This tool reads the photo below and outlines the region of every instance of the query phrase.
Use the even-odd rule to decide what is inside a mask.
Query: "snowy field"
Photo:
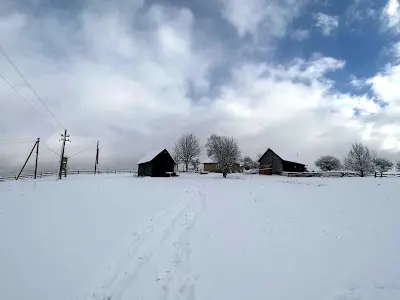
[[[295,300],[400,300],[400,178],[292,178],[252,175],[232,176],[226,180],[220,175],[203,175],[185,175],[178,178],[138,178],[127,175],[77,175],[58,182],[51,178],[36,181],[0,182],[0,299],[9,300],[137,300],[183,299],[212,300],[274,299]]]

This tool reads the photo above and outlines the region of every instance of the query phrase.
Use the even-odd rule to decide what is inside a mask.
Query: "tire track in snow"
[[[101,288],[92,295],[92,299],[103,300],[146,299],[195,299],[194,286],[196,278],[192,276],[189,263],[189,257],[191,252],[190,243],[191,233],[196,222],[205,208],[205,199],[201,187],[196,186],[189,195],[191,199],[182,207],[176,211],[154,219],[153,223],[145,229],[133,243],[127,256],[120,261],[115,271]]]
[[[132,241],[129,242],[132,244],[129,252],[119,258],[118,262],[114,265],[113,269],[115,270],[109,277],[106,282],[102,284],[98,290],[92,294],[92,299],[107,299],[110,297],[105,295],[110,288],[119,280],[124,277],[127,268],[132,257],[136,256],[140,246],[145,243],[147,239],[146,237],[150,236],[154,231],[158,224],[160,224],[163,219],[166,218],[166,212],[162,212],[154,215],[150,220],[151,224],[147,226],[141,231],[134,231],[132,235],[136,238]],[[111,264],[109,268],[111,271]]]
[[[191,217],[187,218],[184,230],[180,236],[178,241],[173,244],[176,250],[173,261],[172,268],[167,271],[168,275],[165,279],[165,284],[162,286],[165,293],[161,299],[163,300],[174,299],[180,299],[191,300],[195,299],[195,285],[196,277],[191,274],[190,264],[189,262],[191,251],[190,240],[192,231],[194,226],[206,207],[206,201],[201,188],[197,185],[197,195],[200,203],[199,207],[194,210]]]

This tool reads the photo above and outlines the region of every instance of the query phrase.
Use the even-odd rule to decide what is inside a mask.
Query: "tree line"
[[[241,154],[238,144],[233,137],[219,136],[213,133],[207,140],[205,147],[206,148],[208,157],[212,158],[217,164],[223,175],[226,178],[228,174],[232,172],[236,163],[240,160]],[[200,164],[199,156],[201,155],[202,148],[198,138],[192,133],[182,134],[175,144],[174,148],[173,157],[176,163],[183,163],[187,172],[191,164],[195,170]]]
[[[358,172],[363,177],[369,173],[378,172],[382,173],[390,170],[395,166],[397,171],[400,171],[400,161],[396,161],[395,164],[391,161],[378,155],[377,153],[361,143],[354,143],[343,161],[336,157],[331,155],[325,155],[320,157],[315,161],[315,165],[323,171],[334,171],[345,170]],[[235,164],[242,161],[245,170],[254,169],[259,168],[259,163],[253,160],[248,156],[241,158],[241,152],[237,142],[233,137],[219,136],[213,133],[207,140],[205,147],[208,157],[212,158],[217,164],[223,175],[225,177],[234,170]],[[198,138],[192,133],[188,133],[182,135],[176,142],[174,148],[173,157],[176,163],[183,163],[187,172],[191,164],[196,171],[200,164],[199,157],[202,151],[202,147]],[[261,156],[263,154],[257,154],[257,161]]]
[[[354,143],[348,153],[346,157],[342,161],[338,158],[334,156],[330,155],[325,155],[320,157],[315,161],[315,165],[323,171],[328,171],[345,170],[354,171],[359,173],[362,178],[369,173],[377,172],[381,173],[386,172],[390,170],[395,166],[397,171],[400,171],[400,161],[396,161],[395,165],[392,161],[391,161],[378,155],[377,153],[361,143]]]

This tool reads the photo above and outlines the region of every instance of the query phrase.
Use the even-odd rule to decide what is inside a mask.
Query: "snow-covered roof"
[[[160,149],[150,152],[137,162],[138,166],[140,164],[146,163],[151,161],[158,155],[163,151],[166,150],[165,147],[164,149]]]
[[[283,149],[275,149],[269,148],[283,160],[291,162],[299,163],[300,164],[304,164],[302,157],[300,157],[298,153],[290,151],[282,151],[280,152],[278,151]]]
[[[216,163],[213,159],[209,158],[208,158],[201,162],[202,164],[215,163]]]
[[[277,153],[283,160],[291,162],[302,163],[301,158],[296,154],[285,154],[281,156],[281,155]]]

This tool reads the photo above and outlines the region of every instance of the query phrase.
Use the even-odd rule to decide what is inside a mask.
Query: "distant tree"
[[[226,178],[228,173],[231,173],[234,168],[235,164],[239,162],[241,153],[238,145],[234,138],[231,138],[223,136],[219,136],[212,134],[207,141],[206,147],[208,156],[217,162],[219,169],[223,172],[223,176]]]
[[[175,143],[174,152],[174,157],[177,157],[185,166],[187,172],[188,170],[189,165],[194,158],[198,157],[201,153],[201,148],[200,143],[196,136],[192,133],[188,133],[181,136],[177,142]]]
[[[259,164],[258,161],[253,161],[250,156],[245,156],[242,161],[243,165],[243,166],[245,170],[254,169],[258,168]]]
[[[361,143],[354,143],[351,148],[347,156],[344,160],[344,164],[346,168],[353,171],[360,172],[361,177],[364,177],[365,174],[374,171],[374,165],[373,163],[375,156],[374,152],[372,151],[366,146]]]
[[[255,162],[248,156],[245,156],[243,159],[243,166],[245,170],[248,170],[254,167]]]
[[[197,157],[195,160],[194,158],[191,162],[192,165],[195,171],[197,170],[200,164],[200,161]]]
[[[392,169],[394,164],[391,161],[384,158],[379,157],[375,157],[373,161],[374,165],[376,170],[382,174],[383,172],[387,172]]]
[[[318,158],[315,162],[315,165],[321,169],[323,171],[327,171],[340,170],[341,166],[341,164],[340,159],[333,156],[327,155],[326,156],[322,156]]]
[[[395,167],[397,172],[400,172],[400,161],[396,161]]]
[[[174,152],[173,154],[173,158],[176,164],[175,167],[176,170],[179,170],[179,165],[181,162],[179,156]]]

